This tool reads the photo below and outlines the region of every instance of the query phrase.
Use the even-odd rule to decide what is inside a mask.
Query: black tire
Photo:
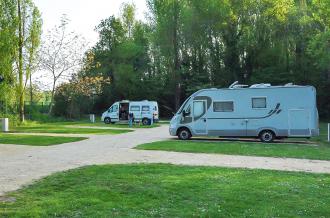
[[[189,130],[190,129],[185,128],[181,128],[181,130],[180,128],[177,135],[180,140],[189,140],[191,138],[191,134]]]
[[[106,124],[110,124],[111,122],[111,118],[107,117],[104,119],[104,123]]]
[[[151,123],[149,119],[145,118],[142,119],[142,124],[145,125],[150,125],[150,123]]]
[[[265,130],[261,132],[259,136],[260,140],[265,143],[269,143],[273,142],[276,136],[275,135],[273,131],[269,130]]]

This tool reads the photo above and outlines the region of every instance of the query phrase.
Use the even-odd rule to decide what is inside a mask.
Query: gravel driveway
[[[83,141],[47,147],[40,147],[17,145],[4,145],[0,144],[0,196],[9,191],[15,190],[26,184],[56,172],[93,164],[113,164],[136,163],[166,163],[190,165],[252,168],[291,171],[300,171],[318,173],[330,173],[330,161],[325,161],[285,158],[256,157],[246,156],[207,154],[199,154],[159,151],[146,151],[131,149],[140,144],[164,140],[171,138],[168,133],[168,126],[164,125],[163,126],[149,129],[137,129],[133,132],[115,135],[91,135],[89,139]]]

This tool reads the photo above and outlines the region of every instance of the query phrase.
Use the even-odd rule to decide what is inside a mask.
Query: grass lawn
[[[292,139],[287,140],[288,143],[273,143],[269,144],[263,143],[242,142],[214,141],[200,141],[196,140],[186,141],[172,140],[140,145],[136,147],[137,149],[152,150],[160,150],[182,152],[205,153],[225,154],[236,155],[261,156],[279,157],[302,158],[324,160],[330,160],[330,143],[326,142],[327,138],[326,131],[326,124],[322,123],[321,126],[321,133],[319,137],[316,137],[310,140],[304,139],[298,139],[300,141],[312,142],[315,145],[309,144],[303,144],[289,143],[297,139]]]
[[[45,136],[21,135],[1,134],[0,135],[0,144],[12,144],[23,145],[42,146],[46,146],[60,144],[84,140],[87,138],[81,137],[63,137]]]
[[[33,133],[51,133],[72,134],[117,134],[131,132],[131,130],[115,129],[108,129],[86,128],[81,128],[68,126],[69,124],[65,125],[62,123],[35,123],[30,122],[23,125],[12,128],[13,133],[14,132]]]
[[[181,152],[204,153],[226,154],[235,155],[261,156],[276,157],[304,158],[311,159],[326,160],[330,160],[330,146],[316,146],[301,144],[271,143],[273,144],[256,143],[248,142],[234,142],[220,141],[216,142],[200,141],[188,141],[171,140],[167,141],[163,141],[140,145],[136,147],[137,149],[150,150],[157,150],[172,151]]]
[[[74,126],[94,127],[102,127],[121,128],[129,128],[129,125],[126,123],[106,124],[105,123],[100,121],[97,119],[98,120],[94,123],[92,123],[88,120],[73,121],[53,122],[49,122],[45,123],[43,122],[27,121],[25,125],[25,126],[42,125],[52,125],[69,126],[73,127]],[[161,123],[155,123],[151,125],[145,125],[147,126],[136,124],[133,125],[133,128],[152,128],[159,127]]]
[[[130,128],[128,124],[122,123],[110,124],[106,124],[103,122],[99,122],[93,123],[87,122],[81,121],[83,122],[77,121],[79,122],[67,122],[61,123],[65,125],[82,126],[91,126],[104,127],[121,128]],[[132,128],[152,128],[159,127],[160,125],[159,123],[155,123],[151,125],[144,125],[134,124]]]
[[[258,170],[236,169],[209,167],[193,167],[153,164],[155,165],[112,165],[87,167],[53,175],[39,181],[34,184],[16,192],[11,193],[0,201],[0,217],[327,217],[330,213],[330,176],[321,174],[293,173],[289,172]]]

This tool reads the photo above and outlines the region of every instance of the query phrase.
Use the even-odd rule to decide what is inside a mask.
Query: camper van
[[[272,142],[275,138],[298,137],[304,137],[308,138],[319,134],[318,118],[318,114],[316,102],[316,91],[314,87],[310,86],[298,86],[291,83],[281,86],[273,86],[270,84],[256,84],[251,86],[241,85],[235,82],[228,88],[219,89],[213,88],[200,90],[190,96],[183,104],[171,120],[169,131],[172,136],[176,136],[185,141],[193,136],[234,137],[257,137],[264,142]]]
[[[106,111],[102,114],[101,120],[105,123],[107,124],[119,122],[127,122],[129,113],[133,113],[134,115],[134,121],[137,122],[142,122],[143,125],[149,125],[153,123],[154,122],[158,122],[159,118],[159,112],[158,103],[154,101],[150,101],[146,100],[142,101],[132,101],[124,100],[122,101],[116,102]]]

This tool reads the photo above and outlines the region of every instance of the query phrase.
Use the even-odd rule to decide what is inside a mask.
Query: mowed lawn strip
[[[72,134],[119,134],[124,133],[131,132],[131,130],[117,129],[107,129],[87,128],[80,128],[70,127],[65,125],[51,124],[35,124],[33,125],[25,125],[16,127],[12,129],[13,132],[32,133],[51,133]]]
[[[216,142],[192,140],[190,141],[169,140],[167,141],[163,141],[140,145],[136,147],[137,149],[150,150],[156,150],[171,151],[180,152],[203,153],[223,154],[234,155],[260,156],[273,157],[301,158],[307,159],[326,160],[330,160],[330,146],[322,145],[305,144],[283,143],[276,143],[266,144],[268,143],[240,142],[216,141]]]
[[[93,123],[88,123],[83,122],[85,123],[76,123],[72,125],[81,126],[92,126],[103,127],[120,128],[130,128],[128,124],[122,123],[124,124],[115,123],[117,124],[106,124],[101,122]],[[155,123],[151,125],[133,124],[132,128],[153,128],[161,126],[159,125],[161,124]]]
[[[80,137],[65,137],[45,136],[40,136],[24,135],[14,134],[16,135],[8,134],[0,134],[0,144],[12,144],[21,145],[42,146],[48,146],[53,145],[66,143],[79,141],[87,139],[88,138]]]
[[[327,217],[330,213],[330,175],[258,170],[236,169],[209,167],[194,167],[152,164],[154,165],[118,165],[92,166],[55,174],[21,190],[9,194],[0,200],[0,217],[150,217]]]
[[[128,124],[129,123],[120,123],[110,124],[106,124],[103,122],[98,121],[94,123],[93,123],[86,121],[75,121],[71,122],[64,122],[48,123],[50,124],[70,126],[75,126],[94,127],[101,127],[120,128],[130,128]],[[158,127],[161,125],[158,123],[154,123],[151,125],[143,125],[138,123],[134,123],[132,127],[133,128],[153,128]]]

